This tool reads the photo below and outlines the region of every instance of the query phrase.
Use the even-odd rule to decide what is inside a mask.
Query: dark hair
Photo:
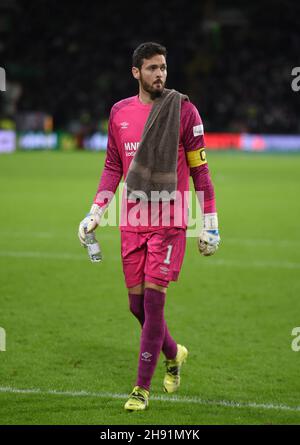
[[[134,50],[132,58],[132,65],[140,69],[143,63],[143,59],[149,59],[154,56],[157,55],[162,55],[166,57],[167,55],[167,51],[165,47],[157,43],[153,42],[147,42],[141,44]]]

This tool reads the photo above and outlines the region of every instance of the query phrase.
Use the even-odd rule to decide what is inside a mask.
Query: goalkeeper
[[[188,349],[174,340],[170,333],[164,318],[164,309],[167,290],[170,281],[177,281],[185,254],[187,221],[186,214],[179,222],[176,213],[179,207],[184,215],[184,198],[178,203],[176,198],[166,206],[159,202],[154,216],[149,202],[139,204],[139,212],[134,211],[137,204],[123,193],[121,224],[121,252],[124,276],[128,293],[130,311],[138,320],[141,326],[140,348],[136,383],[124,407],[127,411],[141,411],[148,407],[151,381],[161,350],[165,356],[166,370],[163,380],[163,390],[171,394],[179,388],[181,368],[188,355]],[[85,233],[96,229],[109,202],[102,197],[108,191],[114,195],[123,175],[128,180],[132,161],[137,159],[144,140],[144,129],[149,123],[148,119],[152,109],[165,94],[170,91],[165,89],[167,75],[166,48],[157,43],[147,42],[137,47],[133,54],[132,75],[138,82],[139,90],[137,95],[122,100],[114,105],[110,113],[107,152],[105,165],[94,201],[89,213],[79,225],[79,237],[82,245],[85,245]],[[181,99],[178,117],[178,142],[176,150],[175,183],[177,196],[183,197],[185,192],[189,190],[189,178],[191,174],[197,194],[203,196],[201,203],[203,218],[203,227],[198,239],[198,249],[202,255],[209,256],[215,253],[220,242],[214,192],[205,155],[205,146],[202,121],[197,109],[190,101]],[[146,154],[150,166],[156,158],[151,147]],[[166,211],[169,212],[167,225],[163,223]],[[153,131],[159,130],[153,123]]]

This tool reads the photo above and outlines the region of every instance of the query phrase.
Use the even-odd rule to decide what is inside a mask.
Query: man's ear
[[[132,67],[132,74],[135,79],[139,80],[140,78],[140,72],[138,68],[136,67]]]

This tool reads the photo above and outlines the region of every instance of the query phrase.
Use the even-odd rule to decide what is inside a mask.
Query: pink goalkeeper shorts
[[[174,228],[163,228],[155,231],[143,232],[139,232],[121,231],[121,251],[124,275],[127,288],[133,287],[146,281],[162,286],[168,287],[169,281],[177,281],[182,264],[184,256],[186,244],[186,230],[181,228]]]

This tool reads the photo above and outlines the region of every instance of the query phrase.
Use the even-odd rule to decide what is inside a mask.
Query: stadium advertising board
[[[10,153],[16,150],[16,135],[15,131],[11,130],[0,130],[0,153]]]
[[[58,149],[58,137],[57,133],[30,132],[26,133],[19,134],[18,143],[18,148],[22,150],[34,150],[36,149],[43,150],[41,149],[48,150]]]
[[[266,151],[289,152],[293,152],[300,151],[300,135],[283,135],[236,133],[205,133],[205,142],[207,150],[236,150],[262,152]],[[79,148],[79,143],[76,137],[72,134],[55,132],[48,133],[42,132],[24,132],[16,134],[14,130],[0,130],[0,153],[9,153],[15,151],[16,147],[21,150],[75,150]],[[84,137],[81,148],[91,151],[105,151],[107,146],[107,135],[99,132]]]
[[[275,151],[279,152],[300,151],[300,135],[266,135],[262,134],[258,135],[250,134],[241,134],[241,145],[243,150],[248,151]]]

